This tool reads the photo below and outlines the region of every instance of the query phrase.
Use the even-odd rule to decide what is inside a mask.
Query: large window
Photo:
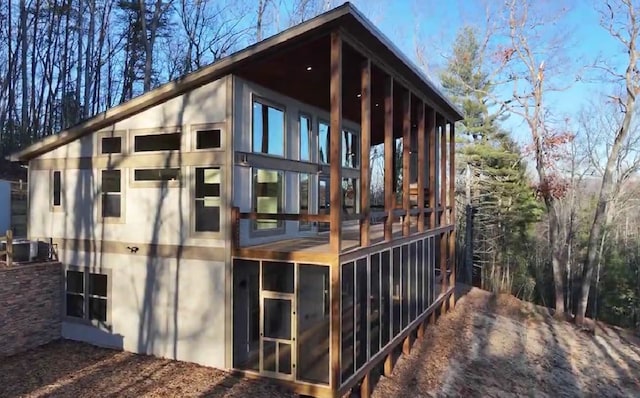
[[[330,144],[329,146],[330,132],[330,126],[325,122],[318,122],[318,162],[321,163],[328,164],[330,159],[329,156]]]
[[[304,114],[299,116],[299,141],[300,147],[299,149],[300,153],[299,160],[304,161],[311,161],[311,141],[310,137],[312,132],[311,123],[311,117]]]
[[[122,214],[121,203],[122,196],[121,183],[121,170],[102,170],[102,218],[120,218]]]
[[[55,208],[61,206],[61,194],[62,186],[61,175],[61,171],[53,171],[52,179],[53,179],[52,183],[53,187],[52,192],[52,204]]]
[[[195,212],[194,217],[195,219],[194,228],[196,232],[220,232],[220,207],[221,201],[220,197],[221,175],[221,169],[217,167],[211,167],[207,168],[195,168]]]
[[[258,101],[253,101],[253,152],[279,156],[284,156],[285,140],[285,126],[284,111],[280,109],[262,103]]]
[[[272,214],[281,213],[283,209],[284,199],[283,171],[278,171],[259,169],[253,169],[253,212]],[[255,230],[266,230],[282,228],[284,224],[282,220],[263,220],[255,221]]]
[[[66,270],[65,291],[66,295],[66,316],[90,321],[107,322],[108,318],[108,276],[104,274],[92,273],[79,270]]]

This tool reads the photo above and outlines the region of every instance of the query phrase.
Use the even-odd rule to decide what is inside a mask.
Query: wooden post
[[[385,170],[384,181],[385,211],[387,215],[385,224],[384,237],[386,242],[392,240],[393,216],[393,211],[395,207],[394,177],[393,173],[394,155],[393,124],[393,78],[388,76],[385,85],[385,97],[384,104],[385,108],[384,121],[384,159]]]
[[[417,175],[417,205],[420,212],[418,216],[418,232],[424,232],[425,228],[425,217],[424,210],[425,194],[424,196],[425,169],[427,166],[425,163],[425,111],[423,101],[418,101],[418,111],[417,115],[418,119],[418,130],[417,134],[418,150]]]
[[[411,334],[408,334],[404,340],[402,348],[403,355],[410,355],[411,347]]]
[[[342,181],[341,172],[342,160],[341,146],[342,124],[342,40],[339,32],[331,32],[330,87],[330,158],[330,248],[333,253],[339,253],[341,248],[341,222],[342,200]]]
[[[435,324],[437,319],[435,307],[434,309],[430,316],[430,324]]]
[[[393,361],[393,352],[390,352],[387,356],[385,360],[384,365],[383,373],[385,377],[390,377],[392,373],[394,364]]]
[[[360,388],[360,398],[369,398],[371,395],[371,389],[370,372],[367,372],[362,380]]]
[[[450,122],[449,139],[449,164],[450,168],[449,173],[449,201],[451,208],[449,216],[449,222],[454,228],[449,235],[449,261],[451,266],[450,285],[455,287],[456,281],[456,263],[455,258],[456,236],[456,229],[455,231],[456,222],[455,215],[456,217],[455,188],[455,177],[456,173],[455,162],[455,122]],[[455,306],[455,289],[450,298],[450,307],[452,310]]]
[[[441,210],[440,217],[440,225],[446,225],[446,208],[448,199],[447,194],[447,177],[448,171],[446,167],[447,163],[447,148],[446,143],[447,139],[446,132],[446,126],[441,116],[437,118],[438,132],[440,140],[439,146],[440,150],[440,206]],[[448,244],[449,234],[445,232],[441,235],[440,244],[440,267],[442,279],[442,293],[445,293],[448,289]],[[447,300],[442,300],[441,315],[447,314]]]
[[[371,63],[368,58],[362,65],[361,74],[361,121],[360,144],[361,151],[360,156],[360,210],[362,218],[360,220],[360,246],[363,247],[369,246],[370,242],[369,232],[370,224],[370,201],[369,197],[370,191],[369,171],[370,167],[370,148],[371,126]]]
[[[10,228],[6,233],[6,263],[8,267],[12,266],[13,258],[13,232]]]
[[[402,199],[403,207],[405,214],[403,221],[403,236],[408,236],[410,233],[410,162],[411,140],[411,94],[410,90],[407,90],[403,100],[403,134],[402,157],[403,169],[402,187],[403,185]]]
[[[431,210],[429,225],[430,229],[436,228],[437,212],[437,184],[436,161],[436,136],[437,132],[436,125],[436,114],[434,109],[429,109],[427,120],[428,148],[429,154],[428,158],[429,164],[429,206]]]
[[[420,339],[424,337],[425,327],[425,321],[421,322],[417,330],[417,338]]]

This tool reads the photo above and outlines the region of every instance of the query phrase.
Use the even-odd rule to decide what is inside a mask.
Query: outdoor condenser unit
[[[13,262],[26,262],[38,260],[45,260],[49,258],[49,244],[46,242],[34,240],[22,239],[15,239],[12,244],[13,252]],[[6,250],[6,241],[0,241],[0,251]]]

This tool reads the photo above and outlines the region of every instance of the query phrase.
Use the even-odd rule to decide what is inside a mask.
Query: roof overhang
[[[341,6],[300,24],[224,58],[216,62],[112,108],[63,131],[56,135],[47,137],[8,157],[13,161],[27,161],[71,142],[83,136],[107,127],[152,107],[232,73],[255,59],[269,56],[289,47],[295,47],[305,42],[339,29],[344,33],[347,39],[361,43],[361,48],[366,48],[397,74],[420,94],[431,101],[432,105],[453,121],[462,119],[462,112],[443,95],[427,77],[405,56],[369,21],[351,3],[346,3]]]

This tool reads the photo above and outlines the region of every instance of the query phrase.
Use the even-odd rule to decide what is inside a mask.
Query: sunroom
[[[339,396],[358,384],[367,395],[370,371],[379,366],[390,369],[395,348],[409,350],[412,336],[423,333],[425,321],[438,310],[453,302],[455,234],[454,223],[454,123],[461,118],[459,111],[351,6],[341,17],[323,20],[328,14],[306,23],[307,30],[291,37],[283,36],[272,49],[233,72],[233,213],[232,288],[233,368],[246,374],[273,377],[310,396]]]

